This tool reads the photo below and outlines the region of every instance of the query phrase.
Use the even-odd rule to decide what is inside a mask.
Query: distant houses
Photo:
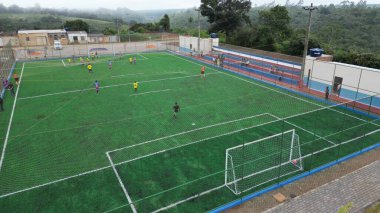
[[[88,37],[87,32],[83,31],[67,31],[67,33],[70,45],[71,44],[86,44],[88,41]]]
[[[11,41],[12,46],[19,46],[23,47],[32,46],[53,46],[55,41],[60,41],[62,45],[75,44],[100,43],[111,43],[118,42],[117,36],[115,35],[93,34],[89,34],[84,31],[67,31],[63,29],[55,29],[51,30],[19,30],[16,36],[0,37],[0,39],[4,45]]]

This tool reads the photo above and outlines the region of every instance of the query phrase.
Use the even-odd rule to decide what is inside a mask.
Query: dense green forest
[[[46,29],[63,28],[66,21],[81,19],[89,25],[89,32],[94,33],[116,34],[118,25],[121,29],[120,33],[127,35],[138,33],[157,31],[171,31],[175,33],[197,35],[198,13],[195,8],[172,10],[134,11],[124,8],[120,8],[113,10],[101,8],[96,10],[90,11],[59,9],[48,9],[42,8],[38,5],[30,8],[24,8],[14,5],[6,7],[0,3],[0,33],[7,34],[14,34],[20,29]],[[320,47],[324,49],[325,53],[334,55],[335,60],[355,64],[380,68],[380,5],[367,5],[364,0],[356,4],[345,1],[338,5],[326,5],[318,6],[318,10],[313,12],[311,34],[309,47]],[[246,14],[249,18],[249,22],[237,24],[235,29],[226,36],[226,32],[222,29],[213,29],[213,23],[208,22],[208,16],[200,16],[201,32],[202,37],[207,37],[210,32],[217,31],[224,41],[231,44],[272,51],[298,56],[302,55],[308,12],[302,9],[302,0],[297,4],[287,4],[281,7],[272,2],[266,5],[252,7]],[[165,25],[170,29],[165,29],[159,24],[165,13],[169,15],[170,23]],[[255,5],[253,0],[251,5]]]

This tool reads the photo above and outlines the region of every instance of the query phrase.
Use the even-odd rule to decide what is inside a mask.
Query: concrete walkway
[[[350,213],[359,212],[363,212],[363,209],[375,202],[380,200],[380,161],[376,161],[368,165],[331,182],[321,186],[289,201],[266,211],[264,213],[310,213],[315,212],[336,213],[340,207],[350,202],[353,202],[353,207],[350,211]]]

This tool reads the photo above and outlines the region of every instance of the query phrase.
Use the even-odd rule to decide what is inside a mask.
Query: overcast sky
[[[4,4],[5,6],[9,6],[13,4],[16,4],[22,7],[28,7],[33,6],[37,3],[44,8],[66,8],[73,9],[71,8],[84,9],[95,9],[100,7],[112,9],[119,8],[117,7],[128,8],[134,10],[168,9],[189,8],[200,5],[200,0],[1,0],[0,3]],[[344,0],[304,0],[304,4],[309,4],[312,2],[316,5],[322,4],[327,5],[332,3],[337,4]],[[265,4],[271,2],[271,0],[252,0],[253,7],[255,4],[260,5]],[[367,0],[367,4],[379,4],[380,0]],[[276,0],[276,4],[284,4],[287,0]],[[294,3],[296,3],[300,0],[290,0]],[[352,1],[357,2],[360,0],[349,0]]]

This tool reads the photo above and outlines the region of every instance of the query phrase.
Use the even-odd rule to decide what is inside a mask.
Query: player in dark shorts
[[[173,115],[174,118],[177,118],[177,114],[180,110],[180,107],[176,101],[175,104],[173,107],[174,112]]]
[[[12,83],[9,83],[7,88],[6,89],[10,91],[12,97],[13,96],[15,95],[14,86]]]
[[[1,96],[0,98],[0,111],[4,111],[3,104],[3,100]]]
[[[330,87],[326,86],[325,93],[325,99],[328,100],[329,98],[329,88]]]

